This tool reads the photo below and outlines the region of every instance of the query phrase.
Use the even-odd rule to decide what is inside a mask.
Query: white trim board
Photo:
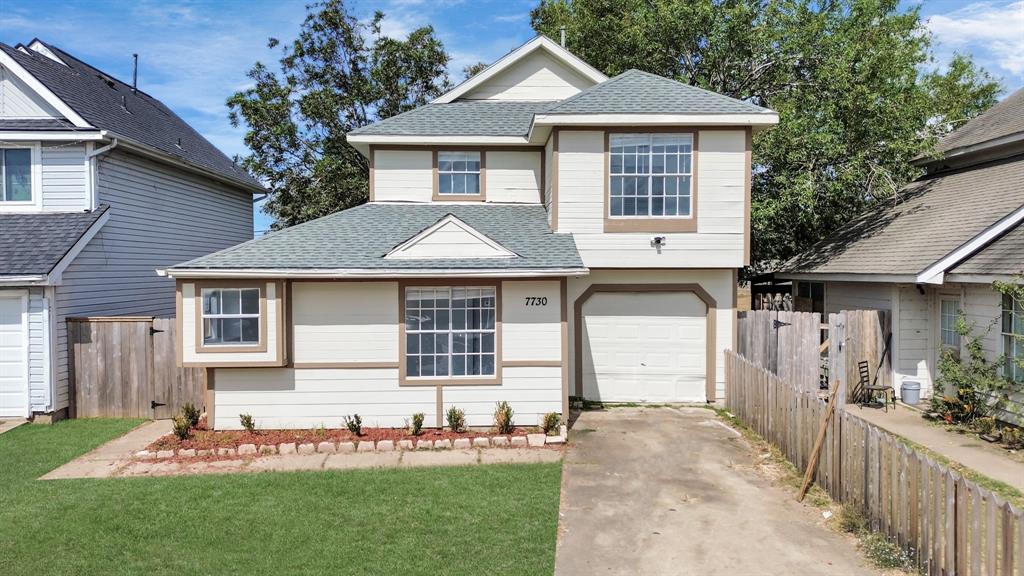
[[[9,70],[17,77],[78,128],[92,128],[90,124],[69,106],[6,53],[0,51],[0,65]]]
[[[306,278],[310,279],[329,278],[371,278],[385,280],[407,278],[513,278],[587,276],[590,270],[583,268],[546,269],[471,269],[467,270],[453,269],[315,269],[205,269],[185,268],[172,270],[166,269],[156,269],[157,275],[178,278]]]
[[[518,255],[474,228],[452,214],[448,214],[429,227],[411,237],[394,248],[383,257],[387,259],[394,259],[398,260],[407,259],[449,259],[463,257],[456,254],[441,254],[434,256],[409,255],[408,251],[413,247],[439,230],[451,225],[461,230],[481,244],[489,248],[492,254],[471,256],[475,259],[480,258],[486,259],[495,258],[512,258]]]
[[[945,273],[969,257],[1024,221],[1024,204],[998,221],[919,273],[916,278],[916,283],[931,284],[943,284]]]

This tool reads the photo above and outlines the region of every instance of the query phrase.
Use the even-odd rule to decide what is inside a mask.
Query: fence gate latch
[[[777,330],[778,329],[783,326],[791,326],[791,323],[784,322],[777,320],[773,320],[773,328]]]
[[[156,334],[159,333],[165,332],[164,330],[153,328],[152,325],[149,329],[149,333],[151,336]]]
[[[151,409],[155,410],[157,407],[162,406],[167,406],[165,405],[167,404],[158,402],[155,400],[151,400]]]

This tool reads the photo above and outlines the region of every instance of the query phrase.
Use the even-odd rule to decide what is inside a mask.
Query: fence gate
[[[71,383],[71,417],[171,418],[187,401],[202,407],[205,387],[205,371],[200,368],[178,368],[176,360],[176,324],[174,318],[132,317],[87,317],[67,319],[69,358],[69,379]]]

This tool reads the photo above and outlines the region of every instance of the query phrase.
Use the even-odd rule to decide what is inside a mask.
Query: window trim
[[[500,385],[502,376],[502,282],[470,279],[461,280],[455,279],[444,279],[440,280],[411,280],[398,282],[399,365],[399,386],[429,386],[433,387],[469,385]],[[432,376],[420,377],[407,375],[406,362],[406,330],[405,326],[406,292],[408,288],[428,288],[426,287],[443,288],[472,287],[495,289],[495,374],[491,376]]]
[[[959,295],[949,294],[939,294],[938,299],[938,344],[940,350],[949,350],[954,351],[959,357],[962,346],[962,339],[956,331],[955,326],[957,316],[962,313],[963,305]],[[957,307],[957,314],[954,318],[954,325],[953,332],[956,336],[957,345],[950,345],[945,343],[944,334],[947,330],[943,326],[943,321],[944,315],[942,306],[944,302],[955,302]]]
[[[1000,306],[999,327],[1001,354],[1004,359],[1004,366],[1002,367],[1003,377],[1012,382],[1018,382],[1006,374],[1006,367],[1013,359],[1006,348],[1006,342],[1007,338],[1024,337],[1024,334],[1018,334],[1012,331],[1012,322],[1011,325],[1011,332],[1004,332],[1002,322],[1003,314],[1009,311],[1013,315],[1014,302],[1014,297],[1004,293],[1000,299]],[[1007,309],[1005,304],[1008,299],[1011,307]],[[1024,384],[1024,381],[1019,382]]]
[[[452,147],[439,147],[431,149],[432,157],[432,201],[482,202],[486,201],[486,150],[478,147],[464,147],[454,146]],[[480,156],[480,185],[478,194],[439,194],[439,156],[440,152],[478,152]]]
[[[0,198],[0,212],[34,212],[42,209],[42,179],[41,146],[39,142],[0,143],[0,150],[9,149],[30,149],[30,179],[31,199],[27,201],[7,201]]]
[[[195,283],[194,313],[195,317],[195,352],[199,354],[222,353],[262,353],[268,351],[268,328],[267,297],[266,282],[203,281]],[[203,323],[203,292],[212,289],[259,289],[259,341],[255,344],[206,344]]]
[[[698,192],[699,131],[688,127],[625,127],[604,130],[604,166],[603,231],[607,233],[612,232],[664,232],[693,233],[697,232],[699,199]],[[610,148],[610,138],[612,134],[658,134],[656,133],[689,134],[692,139],[691,166],[691,213],[687,216],[632,217],[610,216],[611,175],[610,170],[611,153]]]

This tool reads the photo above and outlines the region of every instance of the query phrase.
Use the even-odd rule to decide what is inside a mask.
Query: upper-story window
[[[438,151],[437,156],[437,190],[438,196],[480,196],[482,191],[481,182],[481,153],[477,151]]]
[[[608,209],[610,218],[692,217],[692,177],[693,135],[686,133],[677,134],[657,133],[653,134],[610,134],[609,139],[609,172],[610,184]]]
[[[31,162],[32,152],[31,148],[1,148],[0,153],[0,202],[9,203],[31,203],[33,199]]]

